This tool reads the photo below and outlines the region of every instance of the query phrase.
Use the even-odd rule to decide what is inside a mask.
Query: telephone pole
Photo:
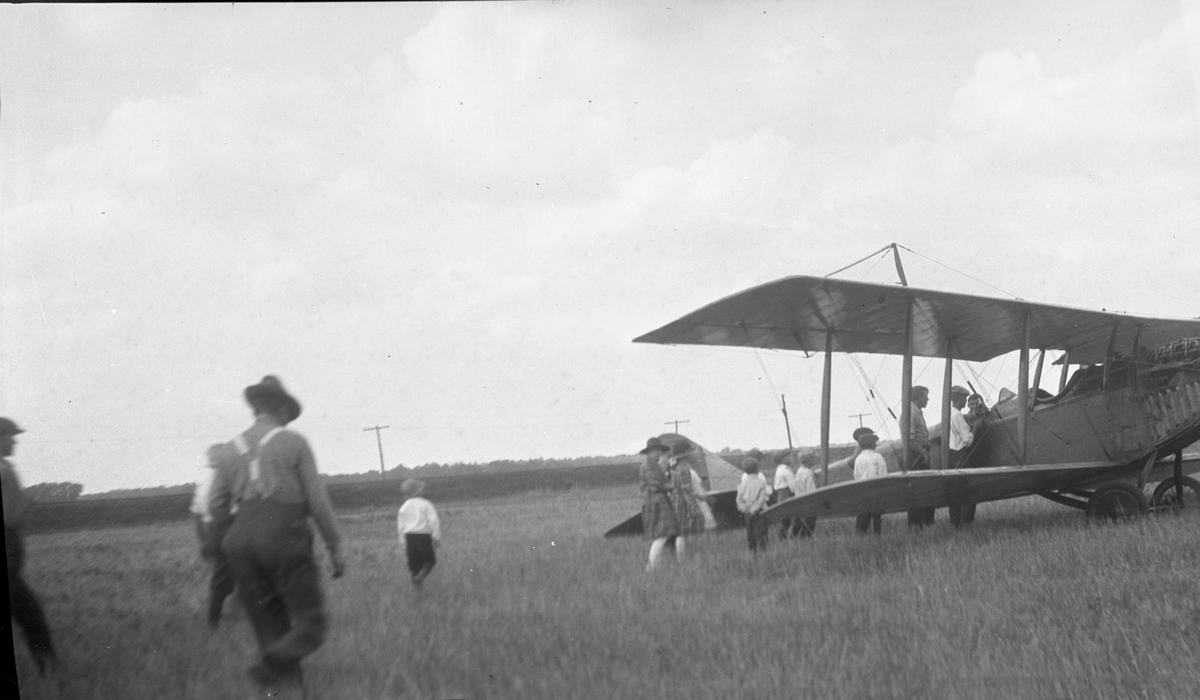
[[[853,414],[847,417],[858,417],[860,425],[859,428],[863,427],[863,417],[868,415],[872,415],[874,414],[861,413],[859,414]]]
[[[363,432],[375,431],[376,433],[380,459],[381,474],[386,473],[380,433],[381,430],[389,428],[391,426],[382,426],[376,425],[376,426],[364,429]]]
[[[675,434],[678,434],[678,426],[682,423],[687,423],[691,420],[675,420],[673,421],[669,421],[664,423],[664,425],[674,425],[674,430]]]

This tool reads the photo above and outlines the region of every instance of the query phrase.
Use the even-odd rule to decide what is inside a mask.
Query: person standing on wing
[[[226,458],[219,467],[210,498],[210,511],[218,529],[227,531],[220,545],[235,576],[239,595],[253,627],[261,652],[261,660],[246,671],[259,686],[302,684],[300,661],[322,645],[328,629],[309,519],[314,521],[328,550],[334,579],[341,577],[345,570],[335,518],[327,493],[318,475],[312,451],[303,435],[285,427],[301,415],[301,406],[274,376],[265,376],[261,382],[246,388],[244,395],[254,414],[254,423],[230,443],[236,453]]]
[[[24,631],[27,644],[41,675],[57,666],[57,658],[44,612],[39,600],[22,576],[25,552],[23,533],[21,528],[26,510],[26,503],[20,481],[13,466],[8,460],[15,452],[16,436],[24,431],[8,418],[0,418],[0,495],[2,499],[7,576],[11,616]]]

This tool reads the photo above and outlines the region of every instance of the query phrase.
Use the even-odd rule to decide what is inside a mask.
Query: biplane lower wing
[[[980,503],[1030,495],[1126,477],[1139,471],[1139,465],[1113,462],[1080,463],[927,471],[896,473],[868,480],[838,483],[778,504],[763,512],[772,522],[788,518],[854,516],[859,514],[900,512],[916,508],[933,508],[968,503]]]

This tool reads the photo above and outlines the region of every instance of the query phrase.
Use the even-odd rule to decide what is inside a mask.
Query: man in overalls
[[[313,454],[304,436],[284,426],[298,418],[302,408],[275,376],[267,376],[258,384],[246,388],[244,394],[255,416],[254,424],[232,441],[228,457],[219,465],[210,496],[210,511],[217,527],[226,531],[219,543],[237,582],[239,596],[255,631],[262,657],[247,671],[252,680],[262,686],[302,683],[300,660],[317,649],[324,641],[327,625],[309,521],[311,516],[328,550],[335,579],[345,572],[333,510],[316,468]]]

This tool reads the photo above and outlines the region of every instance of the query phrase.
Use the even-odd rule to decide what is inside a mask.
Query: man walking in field
[[[42,607],[35,594],[22,577],[25,550],[21,527],[25,513],[26,505],[20,482],[14,467],[7,459],[14,453],[17,434],[25,432],[10,419],[0,417],[0,488],[2,499],[7,572],[11,616],[24,631],[27,643],[40,674],[44,675],[47,669],[58,665],[49,628]]]
[[[327,622],[308,520],[311,516],[328,550],[335,579],[345,572],[333,510],[316,468],[315,458],[304,436],[285,427],[300,415],[302,407],[275,376],[267,376],[258,384],[245,388],[244,395],[254,414],[255,423],[230,443],[236,453],[226,458],[217,471],[210,500],[210,510],[219,530],[230,523],[221,544],[235,577],[239,593],[260,645],[261,660],[247,670],[252,680],[262,686],[302,683],[300,660],[317,649],[325,639]]]

